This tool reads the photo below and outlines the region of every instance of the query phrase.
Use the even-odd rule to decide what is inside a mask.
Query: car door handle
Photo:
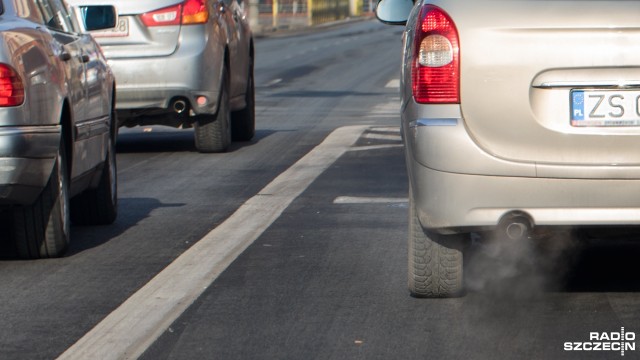
[[[71,59],[71,55],[68,52],[64,51],[63,52],[59,54],[59,58],[63,61],[69,61]]]
[[[90,59],[89,55],[83,54],[80,58],[83,63],[86,63],[90,61]]]

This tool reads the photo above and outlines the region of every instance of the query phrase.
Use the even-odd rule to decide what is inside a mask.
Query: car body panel
[[[569,92],[573,89],[598,88],[603,81],[608,81],[615,85],[624,80],[638,80],[640,53],[634,44],[640,43],[640,27],[634,14],[640,11],[640,3],[625,1],[553,1],[549,2],[521,1],[505,2],[466,4],[459,14],[472,14],[475,7],[483,6],[487,8],[500,7],[500,11],[485,11],[487,16],[467,15],[459,20],[459,31],[462,48],[461,87],[462,107],[468,130],[480,147],[500,158],[528,162],[575,165],[640,165],[640,142],[636,140],[640,132],[638,127],[585,128],[571,126]],[[539,87],[541,77],[545,77],[546,87]],[[611,19],[615,19],[615,28],[611,30]],[[580,82],[570,81],[580,75]],[[452,16],[456,16],[458,10],[452,9]],[[610,16],[602,16],[603,8]],[[524,13],[528,16],[517,16]]]

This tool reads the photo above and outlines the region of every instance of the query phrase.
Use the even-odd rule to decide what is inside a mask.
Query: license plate
[[[129,28],[128,19],[123,17],[118,17],[118,22],[117,27],[104,30],[92,31],[91,34],[95,37],[125,37],[129,35]]]
[[[576,127],[589,126],[615,127],[616,126],[640,126],[640,91],[632,90],[571,90],[571,125]]]

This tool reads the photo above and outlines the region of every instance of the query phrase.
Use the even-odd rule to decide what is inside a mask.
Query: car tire
[[[74,224],[81,225],[105,225],[113,223],[117,217],[117,209],[118,205],[117,192],[117,177],[116,154],[114,136],[109,136],[109,143],[106,158],[103,167],[98,187],[94,189],[88,189],[71,200],[71,220]]]
[[[225,67],[223,71],[223,77],[220,92],[218,109],[216,115],[198,115],[194,124],[195,132],[195,145],[197,150],[204,153],[217,153],[226,151],[231,143],[231,116],[229,104],[229,97],[228,93],[229,81],[228,73]]]
[[[250,141],[255,135],[255,90],[253,68],[253,60],[251,60],[247,81],[245,96],[245,101],[246,105],[244,109],[231,113],[232,119],[231,123],[232,125],[232,140],[237,141]]]
[[[19,257],[27,259],[48,258],[60,257],[68,247],[70,239],[69,192],[69,180],[67,170],[65,149],[61,143],[56,159],[52,173],[48,182],[34,204],[17,208],[13,212],[13,237]]]
[[[409,219],[408,264],[408,285],[411,295],[415,297],[436,298],[456,297],[462,295],[463,289],[463,249],[464,235],[444,235],[423,229],[419,221],[412,194],[410,195]]]

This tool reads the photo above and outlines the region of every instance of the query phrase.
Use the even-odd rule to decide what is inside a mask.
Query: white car
[[[640,225],[640,199],[635,195],[640,187],[640,26],[640,1],[611,1],[554,0],[545,1],[449,0],[413,1],[407,0],[382,0],[377,7],[377,16],[387,23],[406,24],[401,83],[401,123],[410,182],[409,243],[409,289],[414,296],[435,297],[457,296],[463,293],[463,253],[471,232],[497,232],[511,241],[517,241],[534,236],[538,227]]]

